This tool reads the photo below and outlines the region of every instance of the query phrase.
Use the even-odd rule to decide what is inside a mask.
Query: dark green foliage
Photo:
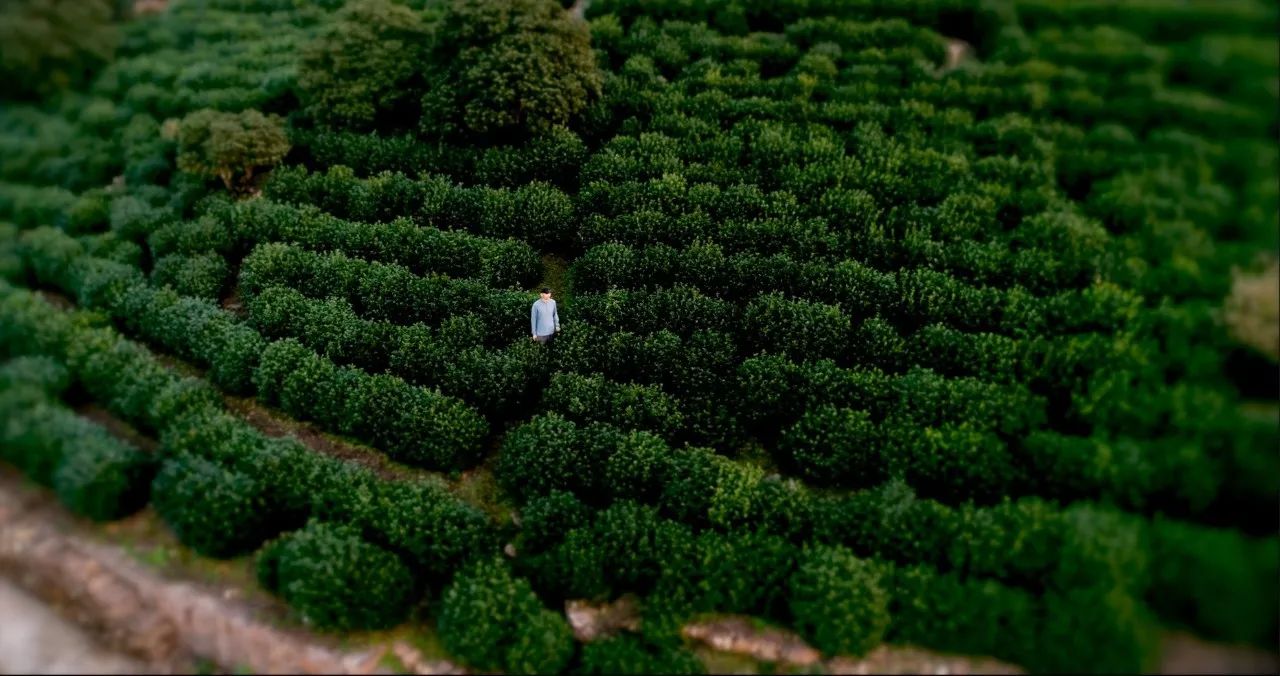
[[[371,375],[350,367],[341,367],[309,350],[292,338],[272,343],[265,351],[254,375],[254,383],[262,400],[279,405],[286,412],[296,417],[313,420],[330,429],[369,440],[403,462],[435,468],[462,467],[471,463],[487,430],[487,422],[462,402],[425,388],[412,386],[399,378],[383,375]]]
[[[600,376],[585,376],[557,372],[544,392],[542,404],[545,409],[559,413],[569,419],[581,422],[606,422],[623,429],[647,429],[669,440],[682,428],[683,417],[675,401],[659,387],[613,383]]]
[[[131,514],[143,506],[148,500],[148,488],[155,471],[155,461],[140,451],[102,433],[81,439],[67,451],[52,477],[52,485],[59,498],[71,511],[97,521],[109,521]]]
[[[581,442],[582,435],[577,425],[555,414],[537,416],[529,423],[511,430],[504,438],[496,472],[499,480],[507,490],[524,499],[546,494],[555,489],[568,490],[576,494],[592,495],[599,490],[598,484],[606,458],[597,456],[598,446],[593,447]]]
[[[152,501],[157,512],[183,544],[206,556],[226,558],[252,551],[273,534],[277,526],[267,508],[270,501],[264,485],[247,475],[229,470],[196,456],[180,455],[164,461],[152,485]]]
[[[120,38],[117,27],[112,23],[112,3],[108,0],[20,0],[5,5],[0,15],[0,45],[4,45],[0,55],[0,75],[6,83],[6,98],[33,98],[84,84],[89,73],[112,59]]]
[[[586,644],[583,648],[578,674],[644,674],[655,673],[678,674],[705,674],[705,668],[693,653],[682,647],[674,647],[660,643],[654,643],[630,634],[624,634]]]
[[[5,389],[32,386],[53,397],[61,396],[70,384],[70,374],[64,364],[47,355],[30,355],[13,358],[0,365],[0,388]]]
[[[585,25],[550,0],[365,3],[216,0],[179,3],[126,27],[116,62],[72,64],[72,90],[0,112],[0,277],[69,298],[79,309],[0,283],[0,356],[44,355],[67,370],[16,361],[0,373],[4,459],[93,513],[130,501],[132,457],[49,396],[98,405],[161,442],[157,460],[194,456],[250,482],[272,534],[321,518],[344,553],[363,541],[405,561],[415,590],[445,588],[457,572],[515,542],[515,565],[549,605],[640,592],[644,639],[627,635],[570,658],[563,619],[542,606],[505,630],[492,667],[501,671],[673,669],[680,626],[700,612],[742,612],[838,642],[837,611],[877,609],[842,591],[818,614],[823,588],[806,554],[827,546],[871,563],[888,598],[887,641],[1007,659],[1032,671],[1138,671],[1149,667],[1152,618],[1212,639],[1276,646],[1275,423],[1241,400],[1265,394],[1272,371],[1244,345],[1223,300],[1257,252],[1277,249],[1275,8],[1258,3],[821,0],[592,0]],[[455,470],[481,459],[493,424],[498,495],[472,480],[397,479],[252,429],[201,380],[181,377],[188,362],[221,390],[258,398],[410,461]],[[542,281],[556,285],[565,330],[550,348],[529,342],[524,317]],[[361,604],[309,567],[299,606],[332,617]],[[0,47],[0,58],[58,47],[59,23],[25,31]],[[213,489],[186,501],[202,517],[236,512],[237,493]],[[264,585],[280,589],[281,539],[260,557]],[[226,291],[235,267],[248,321],[215,302]],[[238,200],[209,184],[214,173],[249,195],[261,184],[265,198]],[[291,165],[250,181],[285,148]],[[512,507],[521,518],[500,526],[490,513]],[[238,144],[265,130],[271,149]],[[544,402],[571,420],[531,415]]]
[[[277,592],[300,616],[305,623],[324,629],[348,630],[388,628],[404,620],[416,595],[414,580],[409,568],[394,554],[363,540],[354,528],[312,520],[302,529],[288,534],[266,546],[257,560],[258,578],[264,586]]]
[[[204,254],[190,257],[178,255],[165,256],[156,260],[151,275],[151,282],[158,286],[169,286],[181,295],[219,301],[229,275],[229,269],[224,258],[216,254]]]
[[[880,571],[873,563],[855,558],[846,548],[818,547],[806,551],[802,554],[797,568],[789,580],[789,607],[799,630],[821,650],[829,654],[862,654],[879,644],[890,622],[889,597],[882,585]]]
[[[966,579],[950,574],[940,574],[925,566],[891,568],[886,566],[885,580],[890,597],[891,620],[886,639],[894,642],[907,643],[927,642],[945,650],[971,650],[978,654],[989,654],[1026,665],[1036,658],[1036,625],[1039,605],[1032,594],[987,580],[974,578]],[[1055,650],[1054,646],[1045,646],[1045,650]]]
[[[228,190],[248,184],[257,170],[272,168],[282,160],[290,148],[282,119],[273,115],[264,115],[256,110],[246,110],[239,113],[230,113],[204,109],[186,116],[179,127],[177,165],[182,171],[199,176],[220,179]]]
[[[1085,587],[1067,592],[1051,592],[1043,598],[1044,614],[1039,634],[1040,652],[1025,659],[1029,667],[1048,673],[1072,668],[1094,673],[1143,672],[1152,669],[1158,656],[1159,642],[1158,627],[1146,608],[1119,589]]]
[[[837,307],[804,301],[787,299],[777,294],[767,294],[759,297],[748,306],[743,317],[744,328],[750,331],[748,338],[757,349],[786,355],[797,361],[839,357],[843,354],[850,335],[849,319]]]
[[[562,616],[544,608],[527,580],[515,576],[501,559],[480,559],[458,573],[443,594],[437,624],[441,639],[447,649],[474,667],[485,670],[502,669],[510,674],[558,673],[566,666],[574,651],[572,630]]]
[[[380,124],[404,126],[414,119],[422,86],[420,70],[423,52],[428,43],[428,34],[420,13],[390,0],[362,0],[344,6],[319,35],[304,48],[299,69],[298,84],[303,100],[311,114],[328,124],[341,128],[369,129]]]
[[[588,30],[551,0],[500,0],[496,2],[453,0],[445,5],[439,24],[435,26],[426,68],[427,91],[422,101],[423,117],[420,130],[429,135],[458,133],[537,132],[572,121],[600,91],[602,80],[590,48]]]
[[[778,444],[778,450],[786,461],[796,468],[803,477],[816,483],[863,487],[874,486],[888,475],[889,459],[882,437],[866,412],[836,408],[828,405],[813,409],[805,413],[797,424],[784,432]]]
[[[590,524],[590,511],[588,507],[570,493],[558,490],[553,490],[545,496],[529,500],[521,510],[521,549],[529,553],[538,553],[563,540],[569,531]]]
[[[1146,598],[1152,607],[1164,617],[1185,617],[1193,629],[1223,640],[1249,642],[1262,645],[1274,643],[1277,624],[1277,610],[1269,592],[1275,589],[1278,564],[1277,543],[1273,538],[1250,540],[1228,531],[1214,531],[1179,522],[1160,519],[1153,522],[1151,552],[1152,583]]]

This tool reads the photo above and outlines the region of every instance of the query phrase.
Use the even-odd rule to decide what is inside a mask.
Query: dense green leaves
[[[347,4],[303,51],[299,69],[298,85],[304,102],[314,117],[334,126],[367,129],[378,123],[403,125],[415,115],[421,90],[421,61],[428,37],[425,24],[418,12],[390,0],[362,0]]]
[[[235,114],[203,109],[183,118],[177,132],[178,148],[177,165],[181,170],[197,175],[220,179],[228,190],[252,180],[255,171],[275,166],[285,157],[290,146],[280,117],[264,115],[255,109]]]
[[[438,622],[441,639],[448,649],[474,666],[486,670],[501,669],[509,673],[527,674],[559,672],[566,666],[574,651],[572,630],[562,616],[542,606],[527,580],[515,576],[501,560],[482,559],[459,572],[442,596]]]
[[[408,567],[394,554],[365,541],[350,527],[311,521],[303,528],[268,544],[258,555],[257,573],[260,581],[281,596],[300,616],[305,623],[324,629],[379,629],[393,626],[404,620],[416,595],[413,577]]]
[[[151,491],[154,508],[183,544],[206,556],[225,558],[252,551],[273,534],[272,517],[266,510],[269,500],[265,486],[248,475],[228,470],[198,457],[185,455],[166,460],[155,479]]]
[[[857,559],[846,550],[839,548],[817,548],[803,553],[799,564],[789,581],[789,604],[800,631],[824,652],[839,654],[861,654],[879,644],[890,622],[888,605],[889,597],[881,585],[879,572],[873,563]]]
[[[591,51],[587,27],[570,16],[554,0],[452,0],[444,5],[438,25],[434,27],[427,69],[427,91],[422,101],[423,117],[420,130],[429,135],[456,133],[537,132],[572,121],[600,92],[602,80]]]
[[[5,98],[33,98],[85,83],[88,74],[112,59],[120,39],[119,30],[112,22],[113,7],[110,0],[20,0],[6,4],[0,15],[0,76],[5,82]]]

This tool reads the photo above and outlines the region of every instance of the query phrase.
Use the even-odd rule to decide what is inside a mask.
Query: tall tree
[[[119,39],[116,27],[111,23],[114,7],[112,0],[4,0],[0,5],[0,78],[4,83],[0,98],[24,99],[45,96],[65,88],[85,83],[94,70],[112,58]]]
[[[418,116],[418,105],[421,94],[420,73],[429,34],[421,13],[391,0],[359,0],[346,6],[303,53],[299,73],[299,85],[303,101],[316,119],[331,126],[358,129],[412,127]]]
[[[565,11],[555,0],[452,0],[435,26],[426,72],[427,92],[422,101],[423,113],[421,129],[428,137],[456,133],[492,134],[540,132],[570,122],[601,91],[602,77],[590,46],[588,26]]]

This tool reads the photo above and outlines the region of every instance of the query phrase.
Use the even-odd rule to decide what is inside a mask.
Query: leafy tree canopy
[[[118,32],[111,22],[114,9],[112,0],[6,0],[0,4],[0,77],[5,83],[0,98],[23,99],[41,97],[86,81],[94,69],[112,59],[119,40]]]
[[[411,126],[418,116],[417,108],[422,89],[420,74],[424,52],[428,42],[428,26],[420,12],[390,0],[359,0],[346,6],[317,38],[309,44],[302,57],[298,81],[303,99],[316,119],[331,126],[361,129],[389,126]]]
[[[423,99],[422,131],[429,135],[465,132],[484,134],[514,131],[541,132],[553,126],[566,124],[586,107],[592,97],[599,95],[603,79],[590,46],[588,26],[572,17],[553,0],[455,0],[448,5],[436,27],[428,68],[428,90]]]
[[[177,160],[179,168],[184,172],[221,179],[228,190],[235,188],[237,179],[243,188],[253,177],[256,169],[277,165],[290,149],[282,118],[253,110],[231,113],[204,109],[190,114],[181,121],[178,130],[179,150]]]

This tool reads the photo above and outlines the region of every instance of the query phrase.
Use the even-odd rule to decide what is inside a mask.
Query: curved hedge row
[[[543,182],[519,182],[511,188],[463,187],[437,176],[424,175],[416,180],[398,172],[382,172],[367,179],[359,179],[347,166],[328,166],[324,173],[312,173],[301,167],[284,168],[274,172],[264,187],[264,194],[271,199],[298,205],[314,205],[335,216],[355,221],[389,223],[406,216],[423,228],[437,227],[460,234],[466,231],[493,238],[514,238],[542,249],[558,248],[574,240],[576,221],[573,202],[567,194]],[[522,171],[514,167],[503,167],[503,173]],[[568,166],[551,173],[569,171]]]
[[[262,199],[235,203],[214,202],[206,209],[207,213],[194,221],[178,221],[156,229],[147,239],[154,255],[212,253],[239,256],[263,243],[286,242],[318,251],[341,251],[370,260],[402,265],[419,274],[435,273],[462,279],[474,279],[496,288],[528,288],[541,279],[543,272],[541,259],[533,248],[521,241],[480,237],[464,232],[421,227],[402,217],[385,223],[366,223],[343,220],[324,213],[310,205],[294,206]]]
[[[610,381],[599,375],[589,376],[563,372],[554,374],[542,395],[542,407],[578,422],[605,422],[624,429],[638,429],[649,430],[671,441],[683,427],[683,417],[677,401],[658,386],[620,383]]]
[[[484,348],[484,327],[473,314],[446,318],[436,330],[420,323],[409,326],[361,319],[345,299],[313,300],[288,287],[271,286],[245,298],[250,323],[269,339],[294,338],[335,362],[352,365],[370,373],[388,372],[416,385],[437,386],[445,393],[471,403],[487,415],[506,420],[521,415],[545,377],[547,352],[521,338],[500,351]]]
[[[68,385],[68,372],[61,364],[47,357],[19,357],[0,364],[0,405],[6,423],[0,427],[0,459],[14,465],[33,481],[50,487],[65,506],[75,513],[97,521],[109,521],[124,517],[140,509],[148,501],[148,486],[155,471],[154,460],[135,447],[117,438],[102,427],[79,416],[55,400]]]
[[[244,550],[260,545],[237,539],[252,533],[262,537],[301,525],[307,516],[353,526],[374,543],[403,555],[423,584],[444,582],[469,559],[498,551],[497,531],[481,511],[453,497],[443,486],[428,482],[396,482],[379,479],[370,470],[344,461],[314,454],[292,438],[270,438],[223,410],[220,402],[200,380],[178,376],[160,365],[150,353],[106,328],[93,327],[82,314],[59,311],[31,292],[0,284],[0,355],[43,355],[56,360],[66,359],[69,372],[94,400],[126,421],[159,434],[166,471],[164,490],[173,497],[165,511],[191,540],[213,551]],[[219,510],[202,508],[202,485],[220,495]],[[256,529],[241,532],[239,519],[249,519]],[[239,507],[250,503],[261,511],[253,515]]]
[[[458,573],[442,594],[437,623],[441,639],[447,649],[476,668],[522,674],[559,673],[567,666],[575,651],[573,631],[563,616],[545,607],[525,579],[514,576],[502,559],[478,559]]]
[[[265,403],[277,405],[286,413],[300,419],[313,420],[325,428],[360,439],[366,439],[398,461],[434,469],[461,468],[469,466],[477,460],[489,430],[487,421],[461,401],[432,390],[411,385],[400,378],[387,375],[370,375],[356,368],[338,366],[291,338],[271,343],[263,353],[253,379],[258,398]]]
[[[475,462],[489,425],[478,413],[458,400],[387,375],[371,375],[357,369],[340,366],[291,340],[267,344],[256,331],[235,321],[226,311],[206,301],[179,298],[170,291],[151,289],[135,268],[85,256],[79,243],[55,231],[33,231],[27,240],[29,260],[38,278],[74,292],[81,304],[104,308],[127,325],[137,326],[143,335],[182,354],[212,366],[211,375],[241,391],[252,387],[265,402],[277,404],[293,416],[318,422],[327,429],[365,439],[403,461],[435,468],[460,467]],[[216,397],[210,389],[199,396]]]
[[[643,619],[648,637],[678,636],[679,625],[700,612],[729,610],[760,615],[795,626],[822,650],[862,652],[883,639],[964,653],[992,655],[1020,663],[1033,671],[1056,671],[1067,667],[1100,672],[1149,669],[1156,657],[1155,622],[1125,591],[1104,585],[1038,594],[959,572],[861,559],[856,552],[839,545],[800,546],[783,538],[759,533],[693,532],[683,525],[659,517],[653,509],[624,500],[594,514],[560,523],[551,539],[518,559],[544,593],[572,597],[606,597],[628,590],[649,593]],[[662,643],[625,658],[634,665],[665,664],[643,656]],[[630,652],[638,649],[634,638],[624,637]],[[609,660],[616,670],[626,668]]]
[[[251,296],[270,286],[287,286],[313,298],[345,297],[361,317],[407,325],[419,322],[434,326],[455,315],[473,313],[483,320],[486,340],[494,344],[502,344],[528,335],[528,307],[534,297],[532,293],[494,290],[478,282],[452,279],[442,275],[420,276],[401,266],[367,261],[338,252],[316,253],[288,244],[272,243],[257,246],[243,261],[240,276],[240,293]]]
[[[304,527],[269,543],[260,550],[256,558],[256,572],[260,584],[279,595],[298,612],[304,623],[324,629],[352,630],[389,628],[405,620],[417,591],[411,570],[394,554],[364,540],[355,528],[312,520]]]
[[[1137,314],[1140,298],[1113,285],[1096,284],[1039,297],[1017,287],[1007,290],[971,285],[946,273],[924,267],[907,268],[897,272],[882,272],[855,260],[833,262],[801,262],[784,254],[761,255],[755,254],[726,255],[718,244],[695,244],[681,250],[661,245],[636,249],[620,244],[603,244],[589,249],[571,268],[575,292],[599,292],[617,289],[652,290],[689,285],[710,296],[743,302],[761,302],[761,296],[772,292],[795,298],[797,302],[814,302],[834,304],[852,318],[882,316],[907,332],[922,325],[941,324],[971,332],[992,332],[1018,337],[1075,333],[1084,330],[1121,331]]]
[[[1178,522],[1149,521],[1104,507],[1081,503],[1060,510],[1035,497],[983,507],[966,503],[955,507],[917,497],[907,486],[895,482],[844,496],[820,497],[765,479],[763,472],[699,449],[673,449],[649,433],[620,431],[598,423],[582,427],[551,414],[512,430],[505,439],[496,473],[505,487],[526,501],[566,490],[597,506],[626,498],[652,503],[666,516],[697,526],[709,525],[732,532],[762,527],[799,542],[808,540],[848,546],[858,554],[908,565],[927,564],[944,571],[994,578],[1034,590],[1046,588],[1066,590],[1093,585],[1117,585],[1154,599],[1174,593],[1172,577],[1148,574],[1163,563],[1181,560],[1178,570],[1186,586],[1176,592],[1188,604],[1175,611],[1169,603],[1157,606],[1173,620],[1202,624],[1213,607],[1251,607],[1247,598],[1272,570],[1277,549],[1274,539],[1250,539],[1237,533]],[[1233,543],[1231,591],[1218,596],[1195,591],[1197,549],[1223,538]],[[1275,612],[1257,610],[1248,622],[1255,637],[1276,621]],[[1176,556],[1165,554],[1156,562],[1157,542],[1187,548]],[[1212,634],[1242,636],[1241,625],[1217,624]],[[588,594],[592,583],[585,577],[576,591]],[[535,527],[535,542],[548,540]]]

